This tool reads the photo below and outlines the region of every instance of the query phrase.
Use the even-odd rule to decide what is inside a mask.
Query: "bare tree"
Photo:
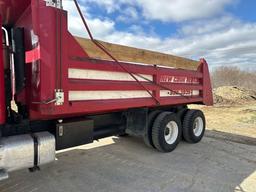
[[[256,90],[256,72],[250,72],[244,71],[240,69],[237,67],[219,67],[213,71],[211,76],[212,78],[212,83],[214,88],[216,88],[222,86],[235,86],[242,87],[253,90]]]

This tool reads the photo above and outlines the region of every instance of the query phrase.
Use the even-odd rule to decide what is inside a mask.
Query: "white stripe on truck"
[[[140,98],[147,98],[151,97],[148,92],[144,91],[69,91],[69,101],[74,101],[93,100],[97,100],[116,99],[123,99]]]
[[[121,91],[117,90],[109,91],[92,91],[81,90],[77,91],[69,91],[69,101],[84,101],[97,100],[118,99],[122,99],[143,98],[149,98],[152,96],[145,90],[125,90]],[[125,72],[116,72],[96,70],[84,69],[69,68],[68,73],[68,77],[71,79],[105,80],[120,81],[135,81],[131,76],[131,75]],[[161,90],[160,93],[160,97],[171,97],[183,95],[186,96],[198,96],[200,91],[196,90],[195,90],[187,92],[181,90],[177,92],[181,93],[179,94],[174,93],[169,90]],[[151,81],[153,81],[153,76],[151,75],[144,75],[140,74]],[[137,78],[140,81],[145,82],[146,80],[134,74]]]
[[[144,91],[139,91],[131,90],[129,91],[69,91],[69,101],[81,101],[98,100],[117,99],[123,99],[142,98],[150,98],[151,96],[148,92]],[[169,90],[161,90],[160,92],[160,96],[163,97],[169,97],[180,96],[180,94],[171,93]],[[182,95],[187,96],[197,96],[199,95],[199,91],[195,90],[191,92],[193,93],[181,93]]]
[[[97,70],[81,69],[69,68],[68,73],[68,77],[71,79],[85,79],[100,80],[104,80],[123,81],[135,81],[135,79],[129,74],[125,72],[117,72],[105,71]],[[150,80],[151,81],[153,81],[153,76],[151,75],[147,75],[139,74],[142,76]],[[134,74],[135,77],[140,81],[148,81]]]

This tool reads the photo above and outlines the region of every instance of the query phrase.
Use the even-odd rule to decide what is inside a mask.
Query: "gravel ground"
[[[211,134],[211,137],[206,136],[200,143],[193,145],[181,142],[176,150],[172,153],[164,154],[158,152],[145,146],[140,139],[130,137],[124,138],[113,137],[104,139],[89,145],[83,146],[59,153],[57,154],[58,160],[50,165],[42,166],[40,172],[30,173],[26,170],[15,172],[10,174],[10,179],[0,182],[0,192],[80,192],[91,191],[95,192],[99,191],[103,192],[116,191],[129,192],[133,191],[140,192],[152,192],[193,191],[198,192],[203,191],[224,192],[233,191],[256,192],[256,149],[255,145],[248,145],[215,138]]]

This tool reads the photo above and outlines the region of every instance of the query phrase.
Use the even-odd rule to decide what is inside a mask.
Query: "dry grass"
[[[205,114],[207,121],[207,129],[210,130],[219,131],[233,134],[238,135],[250,137],[256,139],[256,102],[251,102],[253,103],[249,103],[242,105],[220,106],[216,106],[210,107],[193,105],[189,108],[194,108],[201,109]]]

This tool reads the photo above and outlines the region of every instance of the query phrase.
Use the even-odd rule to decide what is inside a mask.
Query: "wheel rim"
[[[195,136],[199,137],[202,133],[203,132],[204,124],[203,119],[201,117],[197,117],[194,122],[193,131]]]
[[[164,134],[165,134],[164,136],[166,143],[171,144],[175,143],[175,141],[176,141],[178,137],[178,133],[179,131],[177,123],[174,121],[170,121],[166,126]]]

